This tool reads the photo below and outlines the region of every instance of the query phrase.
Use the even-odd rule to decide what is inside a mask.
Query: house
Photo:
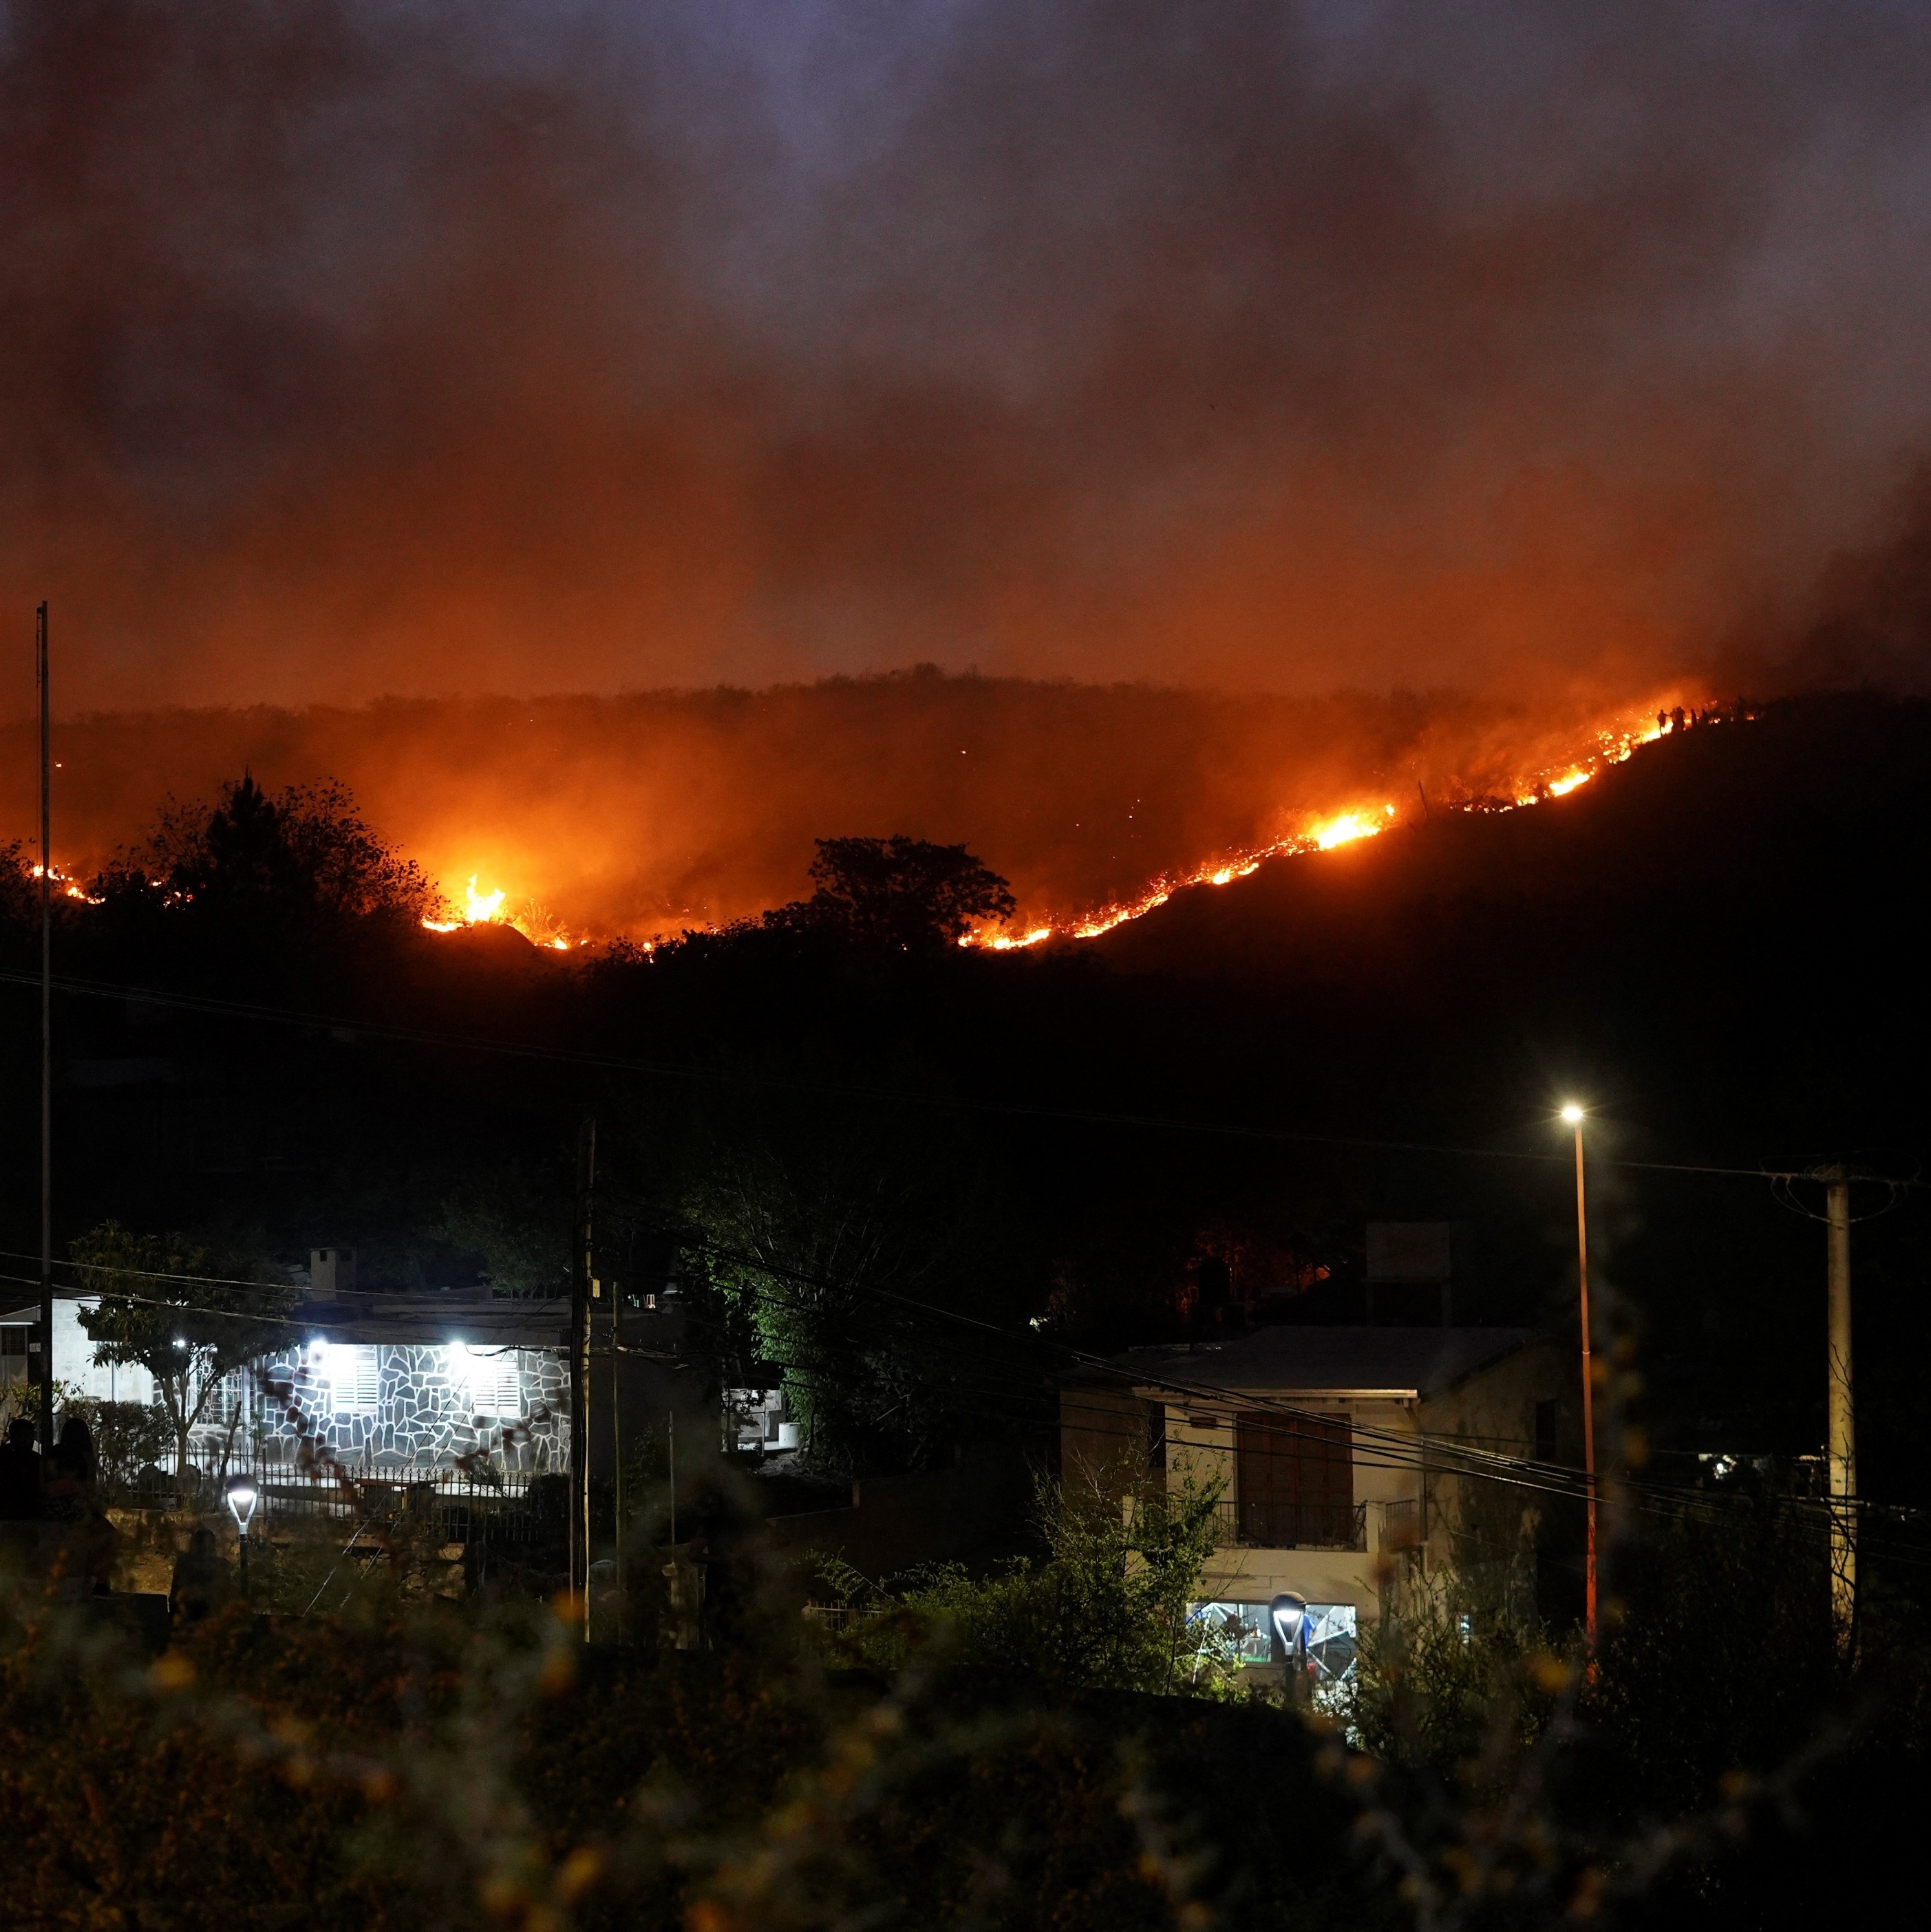
[[[290,1313],[290,1342],[242,1370],[206,1430],[225,1428],[237,1411],[259,1463],[293,1462],[320,1450],[348,1469],[428,1472],[482,1461],[506,1474],[545,1473],[567,1466],[569,1436],[568,1301],[496,1297],[482,1290],[445,1290],[406,1294],[330,1291],[302,1300]]]
[[[1377,1618],[1413,1579],[1449,1566],[1518,1588],[1542,1492],[1476,1472],[1488,1459],[1551,1460],[1577,1365],[1550,1337],[1524,1329],[1276,1325],[1211,1346],[1138,1348],[1062,1384],[1062,1474],[1122,1496],[1149,1483],[1171,1490],[1216,1473],[1223,1478],[1218,1544],[1206,1568],[1201,1612],[1235,1639],[1245,1660],[1266,1661],[1268,1604],[1288,1592],[1308,1603],[1311,1650],[1327,1675],[1344,1675],[1359,1624]]]
[[[488,1468],[510,1478],[566,1468],[570,1435],[567,1300],[497,1297],[483,1289],[363,1293],[332,1286],[302,1292],[281,1318],[288,1342],[226,1378],[210,1396],[191,1438],[191,1457],[202,1467],[298,1462],[321,1454],[348,1469],[373,1472]],[[606,1475],[626,1436],[634,1442],[673,1405],[715,1417],[697,1378],[683,1368],[683,1316],[668,1307],[627,1309],[621,1327],[622,1418],[613,1418],[609,1317],[593,1322],[592,1469]],[[154,1379],[144,1366],[98,1362],[80,1316],[98,1298],[63,1292],[55,1299],[52,1358],[56,1382],[86,1399],[148,1403],[156,1399]],[[38,1379],[37,1306],[0,1313],[0,1381]]]

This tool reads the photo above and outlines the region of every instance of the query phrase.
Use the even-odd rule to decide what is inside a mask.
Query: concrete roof
[[[1151,1388],[1165,1382],[1236,1393],[1378,1395],[1413,1398],[1436,1394],[1467,1376],[1540,1339],[1540,1330],[1515,1328],[1275,1326],[1221,1344],[1135,1349],[1113,1358],[1109,1366]]]

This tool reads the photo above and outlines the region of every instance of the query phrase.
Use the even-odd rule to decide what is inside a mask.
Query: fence
[[[407,1531],[440,1544],[547,1542],[564,1534],[566,1507],[560,1481],[518,1472],[474,1474],[464,1470],[345,1469],[341,1474],[305,1472],[284,1463],[231,1466],[225,1479],[191,1470],[185,1481],[177,1473],[150,1463],[131,1480],[106,1485],[110,1503],[134,1508],[220,1510],[227,1490],[245,1480],[255,1491],[251,1533],[265,1537],[326,1526],[348,1531],[359,1525]]]

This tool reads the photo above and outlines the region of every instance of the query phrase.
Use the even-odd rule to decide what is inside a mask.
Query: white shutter
[[[336,1411],[368,1412],[378,1407],[380,1390],[379,1351],[373,1346],[352,1347],[335,1345],[329,1349],[328,1363],[333,1404]]]
[[[521,1379],[518,1353],[515,1350],[473,1354],[470,1360],[470,1402],[473,1413],[498,1419],[515,1419],[521,1414]]]

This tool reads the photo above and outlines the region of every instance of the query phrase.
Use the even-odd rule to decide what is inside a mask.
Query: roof
[[[1523,1328],[1331,1327],[1275,1325],[1221,1344],[1135,1349],[1112,1359],[1108,1366],[1149,1388],[1169,1383],[1236,1392],[1420,1397],[1437,1394],[1457,1382],[1542,1338],[1539,1330]]]
[[[347,1343],[410,1345],[458,1342],[503,1347],[555,1347],[567,1342],[570,1304],[567,1298],[541,1298],[434,1292],[413,1294],[346,1292],[326,1298],[299,1299],[286,1318],[312,1335]]]
[[[560,1348],[569,1344],[569,1299],[496,1297],[484,1292],[455,1290],[410,1294],[350,1292],[320,1299],[299,1296],[278,1321],[288,1328],[290,1342],[305,1336],[353,1344],[415,1345],[461,1343],[495,1348]],[[659,1310],[626,1312],[622,1329],[624,1350],[644,1353],[674,1352],[683,1332],[681,1312]],[[38,1322],[39,1309],[36,1304],[0,1317],[0,1326]],[[593,1304],[596,1328],[607,1332],[609,1318],[602,1308]],[[95,1299],[64,1290],[56,1298],[63,1301]]]

